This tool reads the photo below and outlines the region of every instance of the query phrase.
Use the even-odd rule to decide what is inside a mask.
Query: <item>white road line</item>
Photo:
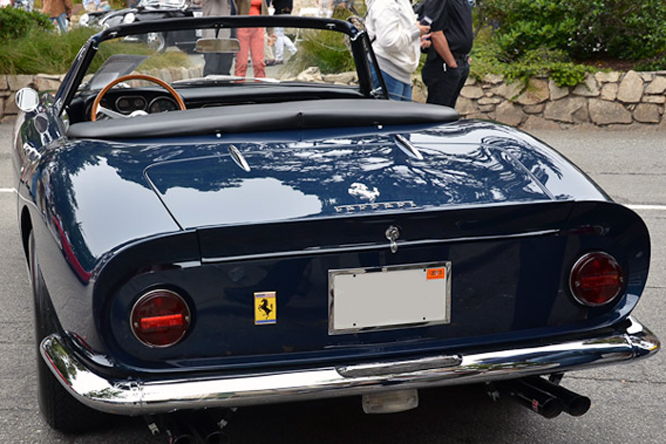
[[[11,188],[0,188],[0,193],[15,193],[16,191],[15,189]]]
[[[629,208],[636,211],[645,210],[666,211],[666,205],[625,205]]]

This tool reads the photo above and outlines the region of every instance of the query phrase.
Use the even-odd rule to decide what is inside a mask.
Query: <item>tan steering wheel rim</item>
[[[91,121],[96,121],[96,117],[99,106],[103,97],[111,88],[120,83],[131,80],[145,80],[157,84],[167,90],[174,99],[181,110],[187,110],[183,100],[173,87],[172,87],[167,83],[160,79],[152,76],[141,74],[131,74],[119,77],[108,84],[98,93],[93,103],[91,110]]]

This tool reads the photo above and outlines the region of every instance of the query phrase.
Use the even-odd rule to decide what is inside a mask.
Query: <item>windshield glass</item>
[[[346,35],[335,31],[316,29],[282,28],[244,28],[234,29],[194,29],[138,34],[105,41],[99,45],[99,50],[85,77],[83,87],[87,90],[99,90],[118,77],[130,74],[145,74],[156,77],[168,83],[183,86],[244,82],[263,83],[294,82],[321,84],[344,84],[352,86],[356,83],[356,71]]]
[[[91,44],[91,58],[86,57],[79,83],[72,88],[73,93],[66,107],[71,123],[144,116],[172,111],[185,111],[202,108],[248,104],[368,97],[370,91],[366,49],[369,45],[349,22],[330,19],[255,18],[247,16],[167,19],[141,23],[138,12],[132,24],[107,29],[98,35],[97,51]],[[358,70],[354,60],[363,62],[362,71]]]

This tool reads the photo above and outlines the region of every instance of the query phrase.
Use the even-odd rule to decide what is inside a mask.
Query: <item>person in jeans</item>
[[[425,0],[421,20],[432,20],[431,36],[432,44],[428,52],[425,64],[422,69],[422,79],[428,90],[427,102],[448,106],[454,108],[460,93],[469,74],[469,56],[473,43],[472,16],[472,7],[468,0]]]
[[[265,40],[265,29],[256,27],[258,28],[239,28],[237,31],[237,37],[240,43],[240,50],[236,55],[235,76],[245,77],[248,69],[248,52],[251,57],[254,77],[259,78],[266,77],[265,68],[264,50]],[[265,0],[237,0],[238,15],[268,15],[268,8]]]
[[[72,0],[44,0],[42,6],[42,12],[50,17],[51,20],[59,31],[60,33],[68,33],[68,21],[71,15],[72,9]]]
[[[366,0],[367,10],[366,25],[383,79],[388,90],[389,98],[394,100],[411,101],[412,93],[411,76],[418,66],[421,54],[421,47],[430,46],[427,37],[430,27],[417,22],[411,4],[408,0]],[[376,89],[380,86],[376,71],[373,66],[373,81]]]

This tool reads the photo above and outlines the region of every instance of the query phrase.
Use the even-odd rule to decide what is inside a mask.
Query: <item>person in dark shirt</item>
[[[469,74],[469,54],[473,46],[472,7],[468,0],[425,0],[419,18],[422,23],[431,25],[431,38],[432,44],[428,52],[425,64],[422,69],[422,78],[428,89],[427,103],[444,105],[454,108],[461,90]]]
[[[292,13],[293,5],[293,0],[272,0],[272,2],[267,2],[270,7],[271,3],[275,11],[273,15],[283,15]]]

